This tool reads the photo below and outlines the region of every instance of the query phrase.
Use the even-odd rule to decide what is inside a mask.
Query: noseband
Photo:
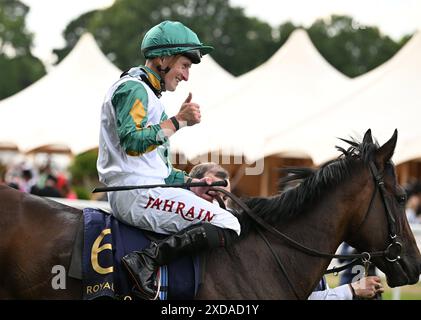
[[[374,201],[378,188],[384,206],[388,224],[389,235],[391,242],[384,251],[365,252],[358,254],[332,254],[319,251],[308,247],[299,243],[270,225],[257,215],[241,200],[233,194],[221,188],[211,188],[226,195],[244,211],[261,229],[257,228],[257,231],[269,248],[278,265],[283,272],[289,284],[297,298],[300,298],[292,284],[281,261],[264,234],[260,231],[263,229],[285,241],[291,246],[300,251],[309,255],[327,258],[349,259],[350,258],[354,259],[352,262],[342,267],[329,270],[325,273],[339,272],[355,264],[360,260],[368,264],[372,257],[383,257],[388,261],[392,263],[396,262],[401,258],[402,244],[397,241],[396,228],[396,221],[391,211],[389,203],[386,197],[386,192],[383,178],[383,174],[379,172],[373,161],[369,161],[370,170],[375,182],[373,193],[365,217],[367,217],[373,206]]]

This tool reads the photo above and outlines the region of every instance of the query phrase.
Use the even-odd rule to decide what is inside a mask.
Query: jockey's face
[[[164,79],[165,83],[165,87],[167,91],[175,91],[180,81],[188,81],[189,77],[189,70],[192,64],[192,62],[186,56],[176,55],[178,56],[166,57],[164,59],[164,64],[166,59],[171,59],[167,65],[171,68],[169,72],[165,75]]]

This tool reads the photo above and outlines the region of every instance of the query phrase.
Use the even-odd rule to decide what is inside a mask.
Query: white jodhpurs
[[[227,211],[219,207],[217,204],[211,203],[197,196],[191,191],[179,188],[155,188],[144,190],[140,189],[128,191],[109,192],[109,200],[114,216],[118,219],[130,225],[140,228],[164,234],[170,234],[175,233],[191,225],[201,222],[207,222],[219,227],[234,230],[239,236],[241,228],[237,218]]]

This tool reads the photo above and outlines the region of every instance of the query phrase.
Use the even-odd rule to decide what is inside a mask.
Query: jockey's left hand
[[[208,192],[210,188],[210,186],[204,186],[202,187],[191,187],[190,190],[198,196],[210,202],[213,202],[214,199],[213,196],[208,194]],[[204,177],[201,179],[192,179],[192,182],[205,182],[209,185],[215,180],[216,179],[214,179],[210,177]]]

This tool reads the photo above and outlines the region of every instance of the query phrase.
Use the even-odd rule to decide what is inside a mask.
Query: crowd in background
[[[25,162],[8,167],[4,165],[0,166],[0,184],[5,184],[18,190],[40,196],[73,199],[78,199],[77,195],[71,186],[70,180],[67,173],[53,169],[50,160],[40,167],[28,166]],[[416,180],[412,180],[404,186],[407,196],[406,213],[409,224],[421,224],[421,181]]]
[[[77,196],[71,187],[69,179],[66,174],[67,173],[57,171],[52,168],[51,162],[48,161],[47,163],[39,168],[27,165],[24,161],[20,164],[7,167],[3,167],[0,171],[0,184],[5,184],[20,191],[40,196],[73,199],[77,199]]]
[[[414,180],[407,184],[405,188],[407,195],[406,213],[409,224],[421,224],[421,181]]]

